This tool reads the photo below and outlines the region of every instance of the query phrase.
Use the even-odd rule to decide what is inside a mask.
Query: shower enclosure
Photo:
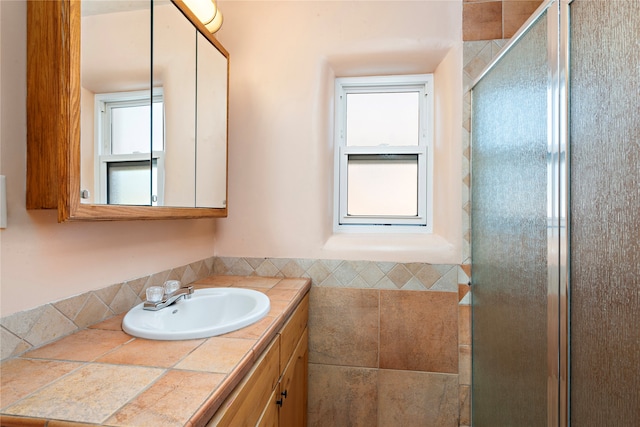
[[[472,420],[473,426],[637,426],[640,418],[640,0],[550,0],[546,0],[472,86],[472,312],[473,350]]]

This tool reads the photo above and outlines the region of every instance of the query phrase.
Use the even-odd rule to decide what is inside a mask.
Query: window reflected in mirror
[[[151,163],[147,160],[139,161],[115,161],[107,163],[106,167],[107,189],[107,198],[106,203],[110,204],[129,205],[148,205],[157,206],[157,186],[155,185],[156,179],[149,179],[152,177],[157,177],[158,172],[157,159],[153,159]],[[151,167],[151,176],[149,172]],[[151,185],[151,194],[149,189]]]
[[[181,0],[73,0],[68,1],[29,1],[27,7],[27,199],[27,209],[58,209],[58,221],[133,220],[226,217],[228,53]],[[114,93],[125,98],[136,92],[144,93],[139,99],[110,99]],[[154,99],[153,88],[161,89],[161,96]]]
[[[81,0],[81,176],[81,204],[117,204],[145,206],[197,207],[226,208],[227,184],[227,105],[228,57],[202,34],[174,3],[168,0],[122,2],[91,0]]]
[[[97,199],[99,203],[113,204],[162,206],[164,202],[164,105],[162,88],[155,88],[151,100],[147,91],[125,92],[95,95],[95,120],[98,129],[96,140],[97,163],[99,192]],[[149,140],[152,142],[150,152]]]

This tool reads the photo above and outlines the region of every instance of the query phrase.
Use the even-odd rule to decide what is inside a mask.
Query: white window
[[[140,205],[163,205],[164,169],[164,106],[162,88],[153,89],[153,95],[148,91],[142,91],[99,94],[95,95],[96,127],[96,194],[98,194],[98,203],[109,204]]]
[[[433,108],[433,75],[416,75],[343,78],[336,79],[335,89],[336,115],[335,155],[334,224],[336,231],[394,232],[407,231],[432,232],[432,180]]]

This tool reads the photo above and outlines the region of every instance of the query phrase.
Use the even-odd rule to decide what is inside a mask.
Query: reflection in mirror
[[[156,1],[153,7],[153,87],[163,89],[165,104],[165,129],[166,143],[164,161],[164,205],[168,206],[195,207],[195,178],[194,174],[196,154],[196,37],[197,31],[193,25],[171,1]]]
[[[205,37],[198,33],[197,66],[197,152],[196,175],[196,207],[207,207],[222,208],[226,207],[227,135],[227,59],[217,51]]]
[[[110,204],[151,205],[162,205],[164,165],[164,117],[162,88],[154,88],[150,111],[149,104],[149,91],[122,92],[105,94],[95,94],[96,128],[97,166],[99,188],[96,188],[99,202]],[[152,155],[150,156],[149,141],[152,141]]]
[[[185,207],[226,208],[227,174],[227,105],[228,59],[207,37],[203,36],[177,6],[169,0],[82,0],[81,47],[81,203]]]
[[[162,159],[151,155],[151,113],[152,95],[150,86],[151,42],[151,13],[148,1],[117,1],[83,0],[81,6],[82,15],[81,29],[81,188],[83,192],[82,203],[99,204],[123,204],[146,205],[156,204],[150,192],[152,169],[158,174],[158,165],[162,166]],[[162,117],[162,92],[154,94],[153,105],[156,115]],[[134,130],[129,126],[135,122]]]
[[[166,122],[174,99],[163,75],[155,73],[158,88],[153,88],[152,52],[153,36],[152,7],[154,0],[58,0],[52,1],[29,1],[27,5],[27,196],[26,209],[57,209],[59,222],[80,221],[218,218],[227,217],[226,196],[216,196],[223,208],[196,208],[195,173],[196,153],[197,90],[179,92],[190,100],[176,109],[191,112],[189,132],[178,136],[175,142],[167,137],[168,131],[180,127]],[[223,62],[228,65],[228,53],[194,16],[182,0],[171,0],[171,4],[178,9],[181,26],[186,20],[190,40],[184,48],[196,54],[196,31],[200,31]],[[189,206],[167,206],[166,201],[172,194],[164,189],[173,179],[173,172],[186,172],[190,178]],[[165,161],[170,151],[191,150],[189,164],[165,171]],[[226,96],[212,98],[219,102],[201,120],[228,114]],[[224,148],[213,159],[205,160],[200,170],[226,163],[226,142],[215,141]],[[218,77],[213,66],[205,79],[227,83],[227,65]],[[142,170],[150,171],[134,186],[127,176]],[[196,85],[195,62],[191,62],[190,81],[184,85],[192,88]],[[130,196],[119,190],[129,190],[139,185],[144,196]],[[127,128],[122,134],[120,123],[134,122],[136,130]],[[226,122],[218,133],[226,137]],[[169,7],[168,0],[156,0],[164,6]],[[145,109],[139,118],[129,116]],[[219,188],[226,188],[226,172],[222,183]],[[200,146],[199,150],[204,153],[207,148]]]

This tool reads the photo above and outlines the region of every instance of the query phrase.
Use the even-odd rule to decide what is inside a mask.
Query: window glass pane
[[[417,216],[418,212],[417,202],[418,180],[418,155],[349,155],[347,169],[347,215],[370,216]]]
[[[382,145],[395,146],[417,146],[419,141],[419,92],[402,92],[400,93],[348,93],[346,104],[347,113],[346,132],[346,146],[378,146]]]
[[[141,161],[111,162],[107,164],[107,182],[108,204],[143,205],[156,205],[157,202],[151,203],[152,197],[150,193],[150,187],[153,194],[157,195],[157,162],[154,158],[152,171],[153,177],[153,189],[151,186],[149,168],[149,161]]]
[[[153,122],[153,127],[152,140],[153,151],[164,151],[164,113],[163,102],[162,101],[158,102],[153,102],[152,106]]]
[[[111,154],[119,154],[146,153],[150,152],[150,114],[148,105],[132,106],[114,107],[111,111],[112,127]]]

